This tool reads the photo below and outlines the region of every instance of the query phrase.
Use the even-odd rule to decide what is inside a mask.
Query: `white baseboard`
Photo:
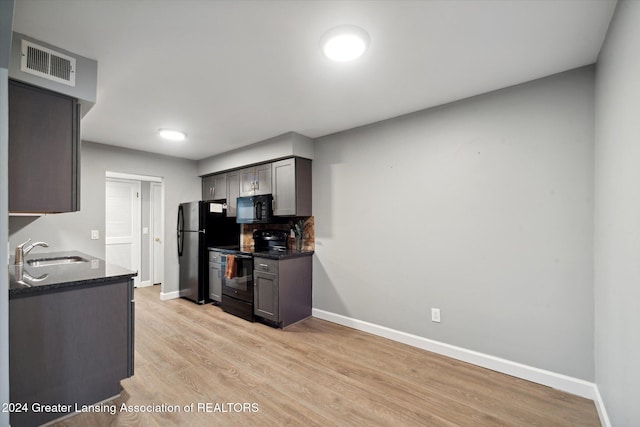
[[[175,299],[180,297],[180,291],[173,291],[171,292],[166,292],[168,293],[162,292],[160,294],[160,299],[164,301],[165,300]]]
[[[419,348],[489,369],[550,387],[595,401],[602,422],[603,416],[607,423],[603,422],[604,427],[608,425],[608,420],[604,406],[599,394],[596,384],[561,374],[529,366],[486,354],[436,341],[341,315],[314,308],[311,313],[315,317],[355,329]]]
[[[150,280],[145,280],[147,281],[141,281],[138,287],[145,287],[152,286],[152,284]]]
[[[595,388],[596,399],[595,397],[594,401],[602,426],[605,427],[611,427],[612,425],[609,418],[605,407],[604,402],[597,386]]]

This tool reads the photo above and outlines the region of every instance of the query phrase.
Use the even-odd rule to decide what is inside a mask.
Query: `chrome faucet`
[[[32,283],[40,282],[46,280],[49,276],[48,272],[38,277],[33,277],[24,269],[24,265],[14,265],[14,275],[17,283],[24,286],[28,287],[32,287],[31,283],[24,282],[26,280]]]
[[[29,243],[32,239],[28,239],[27,241],[17,246],[15,250],[15,254],[14,265],[23,265],[24,261],[24,258],[35,246],[48,247],[48,244],[44,242],[36,242],[25,247],[23,246]]]

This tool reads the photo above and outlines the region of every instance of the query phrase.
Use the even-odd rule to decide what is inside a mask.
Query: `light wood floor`
[[[542,386],[314,318],[295,324],[283,331],[237,318],[210,304],[201,306],[185,300],[160,301],[157,287],[136,289],[136,331],[135,376],[122,382],[121,398],[109,403],[117,405],[116,416],[106,413],[80,414],[59,422],[56,426],[172,426],[176,425],[195,426],[281,426],[534,426],[600,426],[594,402]],[[181,413],[160,412],[142,413],[120,412],[121,403],[129,405],[180,405]],[[212,412],[198,411],[197,403],[223,406],[210,406]],[[182,408],[194,402],[194,413],[185,413]],[[251,410],[241,412],[244,403]]]

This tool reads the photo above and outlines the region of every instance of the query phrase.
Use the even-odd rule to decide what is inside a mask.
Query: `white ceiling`
[[[595,62],[616,4],[614,0],[511,0],[337,1],[89,0],[15,0],[14,31],[98,61],[98,102],[82,121],[82,139],[192,159],[200,159],[291,131],[313,138],[509,86]],[[322,56],[318,43],[324,32],[339,24],[355,24],[367,30],[372,40],[369,52],[353,63],[333,63]],[[155,131],[162,127],[181,128],[189,134],[187,140],[179,143],[160,140]]]

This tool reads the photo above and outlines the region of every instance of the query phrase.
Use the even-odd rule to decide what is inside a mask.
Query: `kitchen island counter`
[[[134,318],[133,279],[135,272],[106,264],[103,260],[78,252],[64,252],[46,253],[40,252],[27,257],[22,266],[10,265],[9,300],[9,322],[10,396],[11,402],[20,402],[30,408],[40,405],[52,405],[64,411],[35,411],[11,412],[10,424],[15,427],[40,425],[74,412],[73,408],[91,405],[111,399],[120,393],[120,381],[134,374]]]
[[[59,291],[74,287],[78,288],[96,286],[110,282],[122,282],[137,275],[137,273],[117,266],[106,264],[104,260],[76,251],[68,251],[64,252],[42,252],[30,254],[26,257],[22,266],[14,266],[12,258],[9,268],[10,273],[9,286],[9,298],[12,299]],[[48,260],[67,257],[78,257],[87,261],[74,263],[35,266],[29,265],[30,261],[43,259]]]

